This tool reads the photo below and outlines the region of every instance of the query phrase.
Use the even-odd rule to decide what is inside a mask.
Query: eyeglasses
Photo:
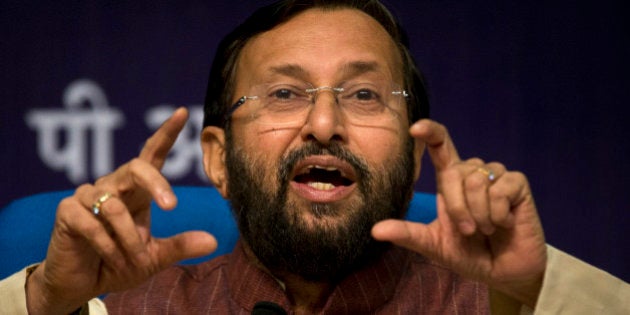
[[[256,85],[250,91],[249,96],[243,96],[234,104],[226,115],[227,120],[246,102],[252,105],[246,118],[258,124],[282,126],[293,125],[304,125],[308,115],[320,92],[329,92],[334,94],[336,102],[344,115],[345,121],[352,124],[370,126],[379,126],[387,124],[400,115],[401,104],[405,103],[401,100],[408,97],[407,92],[399,88],[393,83],[386,81],[373,81],[371,82],[347,82],[338,87],[331,87],[327,86],[315,87],[308,83],[276,83]]]

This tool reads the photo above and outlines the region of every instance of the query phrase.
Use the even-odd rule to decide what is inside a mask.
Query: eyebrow
[[[274,66],[270,68],[270,73],[277,75],[282,75],[286,76],[300,79],[305,80],[308,76],[308,72],[302,67],[298,65],[294,64],[282,64],[284,65]]]
[[[381,68],[377,62],[369,61],[354,61],[342,66],[341,71],[343,78],[352,78],[367,73],[377,73],[381,72]],[[306,81],[309,76],[309,72],[301,66],[296,64],[284,64],[282,65],[274,66],[269,69],[269,72],[275,75],[281,75],[299,79],[305,81]]]
[[[367,61],[357,61],[349,63],[343,66],[342,72],[346,78],[351,77],[355,77],[363,74],[372,72],[376,73],[380,72],[380,68],[378,64],[379,63]]]

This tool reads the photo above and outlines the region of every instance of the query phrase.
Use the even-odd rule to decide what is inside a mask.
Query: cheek
[[[270,127],[256,126],[249,126],[246,128],[241,128],[242,132],[235,128],[234,139],[235,145],[239,147],[258,163],[262,163],[268,167],[272,164],[276,165],[292,142],[296,137],[298,132],[294,130],[276,130]]]
[[[391,161],[395,160],[402,152],[404,143],[407,137],[399,132],[362,132],[358,131],[352,138],[359,149],[362,156],[372,165],[384,165]]]

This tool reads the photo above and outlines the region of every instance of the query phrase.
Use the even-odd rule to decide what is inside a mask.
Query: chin
[[[358,196],[349,200],[344,200],[326,203],[314,202],[298,198],[287,203],[287,211],[295,213],[288,215],[292,217],[296,220],[300,220],[302,224],[310,228],[320,227],[321,228],[338,228],[346,225],[351,221],[351,217],[358,214],[364,203]]]

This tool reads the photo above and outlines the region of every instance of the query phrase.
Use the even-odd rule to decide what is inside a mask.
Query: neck
[[[298,275],[278,273],[280,274],[274,274],[284,285],[286,293],[294,306],[294,310],[296,314],[310,314],[317,313],[323,309],[329,296],[334,288],[334,284],[330,282],[319,282],[307,281]]]

